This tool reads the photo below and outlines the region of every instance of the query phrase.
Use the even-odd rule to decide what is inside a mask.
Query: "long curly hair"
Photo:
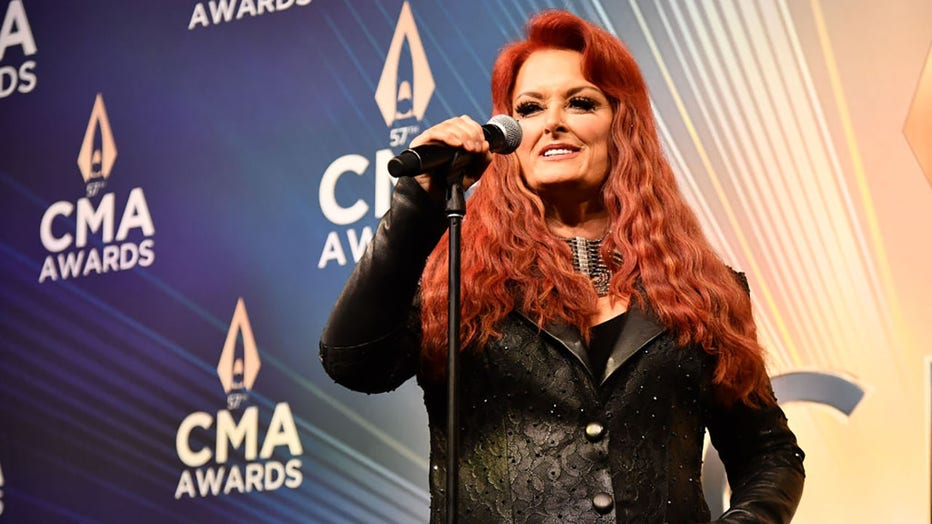
[[[695,216],[682,197],[672,171],[664,157],[655,126],[646,84],[632,55],[620,41],[602,29],[565,11],[546,11],[529,20],[526,39],[506,46],[500,53],[492,71],[491,92],[494,114],[513,114],[511,98],[518,71],[530,54],[539,49],[568,49],[582,53],[583,75],[606,94],[613,108],[611,167],[601,193],[612,224],[602,244],[602,256],[613,273],[609,293],[626,298],[651,312],[676,335],[679,345],[695,344],[718,358],[713,379],[726,402],[771,403],[762,349],[758,342],[746,284],[718,257],[706,239]],[[468,202],[463,227],[461,333],[463,349],[476,350],[497,335],[502,318],[517,308],[540,326],[556,321],[574,325],[586,337],[599,300],[589,279],[572,270],[570,247],[547,230],[543,201],[524,184],[515,155],[496,155]],[[422,277],[421,296],[423,340],[422,365],[439,376],[445,373],[447,346],[447,280],[448,248],[446,235],[430,256]]]

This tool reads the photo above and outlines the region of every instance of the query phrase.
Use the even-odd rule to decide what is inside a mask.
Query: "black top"
[[[624,327],[627,312],[620,314],[592,327],[590,331],[590,341],[588,351],[588,356],[596,383],[601,382],[606,367],[607,361],[617,340]]]

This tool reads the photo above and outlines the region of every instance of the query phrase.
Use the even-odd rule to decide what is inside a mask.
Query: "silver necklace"
[[[581,237],[563,239],[570,246],[574,270],[587,276],[591,279],[598,297],[608,296],[610,282],[612,274],[601,257],[600,249],[603,239],[591,240]]]

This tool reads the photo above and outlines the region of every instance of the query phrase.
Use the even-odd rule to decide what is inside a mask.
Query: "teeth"
[[[552,149],[545,152],[543,156],[548,157],[558,155],[568,154],[572,153],[572,150],[566,149]]]

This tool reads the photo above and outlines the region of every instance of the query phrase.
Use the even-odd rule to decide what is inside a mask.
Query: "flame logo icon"
[[[414,116],[418,120],[422,119],[434,90],[435,85],[410,6],[407,1],[403,5],[375,94],[375,100],[388,127],[398,120]],[[402,64],[401,59],[405,48],[410,53],[410,75],[400,74]]]

